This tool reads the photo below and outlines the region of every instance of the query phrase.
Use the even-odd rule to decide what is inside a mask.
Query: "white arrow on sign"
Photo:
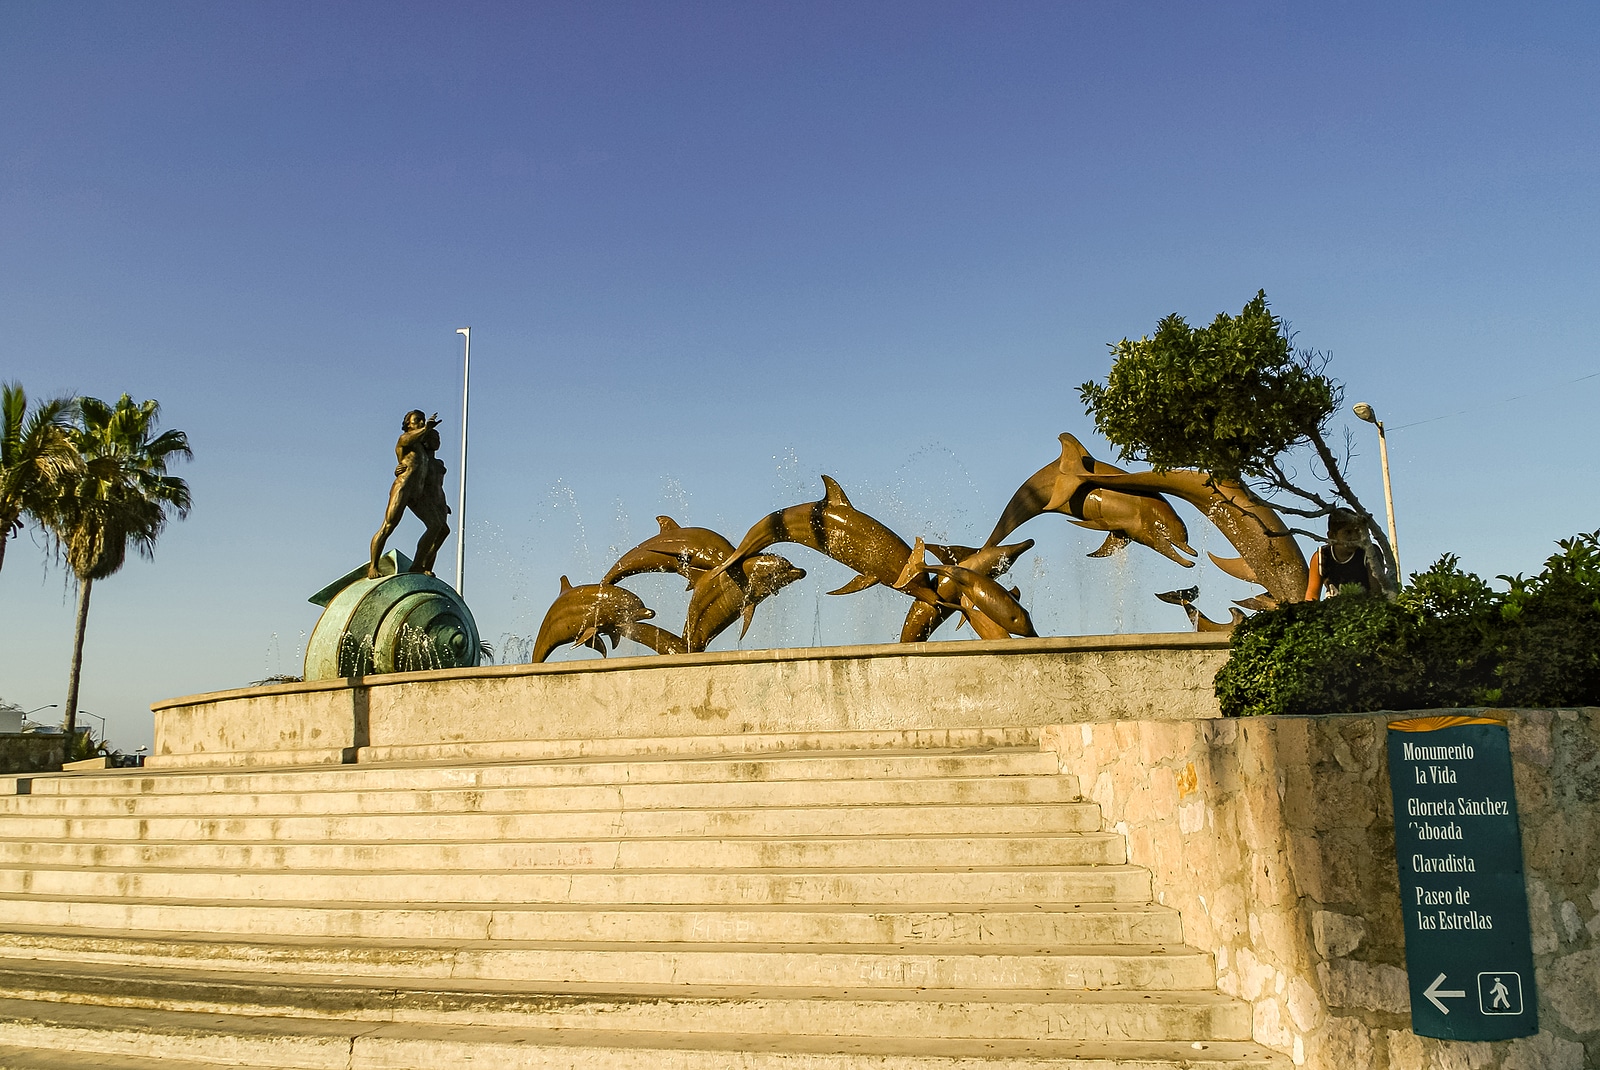
[[[1453,997],[1466,998],[1466,992],[1462,990],[1444,990],[1439,987],[1446,979],[1446,975],[1442,973],[1424,990],[1423,995],[1433,1003],[1442,1014],[1448,1015],[1449,1009],[1441,1000],[1446,997]]]

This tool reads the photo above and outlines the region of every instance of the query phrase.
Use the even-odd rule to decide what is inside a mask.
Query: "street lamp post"
[[[1352,411],[1361,420],[1374,424],[1378,431],[1388,524],[1388,532],[1396,575],[1395,580],[1399,582],[1401,573],[1398,555],[1398,545],[1388,456],[1384,424],[1376,418],[1375,412],[1370,404],[1363,402],[1353,406]]]
[[[467,478],[468,420],[468,408],[470,373],[470,327],[457,329],[456,333],[464,336],[463,401],[461,427],[461,463],[458,479],[459,491],[457,521],[457,537],[456,586],[458,594],[464,596],[464,543],[466,527],[465,520],[465,506]]]
[[[45,709],[56,708],[58,704],[52,703],[24,712],[21,716],[28,717],[35,713]]]

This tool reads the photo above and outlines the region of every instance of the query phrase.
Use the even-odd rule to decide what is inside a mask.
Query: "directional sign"
[[[1508,735],[1504,721],[1487,717],[1439,716],[1389,722],[1388,757],[1395,818],[1395,839],[1414,1032],[1423,1036],[1462,1040],[1496,1040],[1535,1034],[1537,1027],[1529,921]]]

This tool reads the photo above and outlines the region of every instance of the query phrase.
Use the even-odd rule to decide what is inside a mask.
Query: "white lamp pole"
[[[467,478],[468,422],[468,407],[470,376],[470,327],[458,329],[456,333],[465,336],[464,354],[463,397],[461,428],[461,464],[458,477],[459,493],[457,519],[457,536],[456,587],[459,595],[463,596],[464,570],[465,507]]]
[[[1375,425],[1379,435],[1381,463],[1383,475],[1390,545],[1394,558],[1397,584],[1402,576],[1398,556],[1398,547],[1389,463],[1384,425],[1376,416],[1371,405],[1363,402],[1353,406],[1352,411],[1358,418]]]

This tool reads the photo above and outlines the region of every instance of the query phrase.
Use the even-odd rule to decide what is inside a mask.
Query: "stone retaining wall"
[[[582,744],[606,754],[604,741],[791,734],[1038,728],[1051,723],[1108,718],[1212,718],[1220,716],[1210,681],[1227,656],[1227,635],[1178,633],[721,652],[695,655],[630,657],[369,676],[363,679],[281,684],[174,699],[156,705],[152,768],[306,764],[360,760],[494,759],[551,752],[554,743]]]
[[[1105,824],[1129,836],[1130,862],[1152,869],[1160,899],[1183,914],[1186,941],[1216,954],[1220,989],[1254,1004],[1254,1038],[1315,1070],[1578,1070],[1600,1066],[1600,708],[1508,712],[1537,971],[1540,1034],[1509,1042],[1469,1043],[1420,1038],[1411,1031],[1386,748],[1386,714],[1177,722],[1145,720],[1049,726],[1041,739],[1103,809]]]
[[[28,733],[24,734],[0,734],[0,774],[29,773],[60,770],[65,756],[65,735],[56,736]]]

